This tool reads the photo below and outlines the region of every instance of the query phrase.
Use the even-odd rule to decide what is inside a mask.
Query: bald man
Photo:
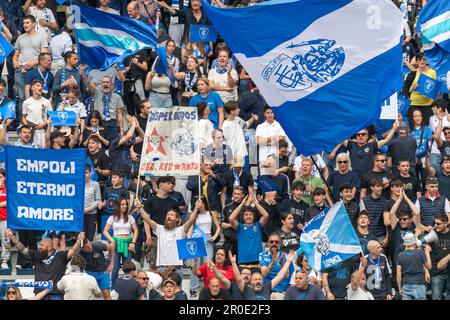
[[[138,3],[137,1],[132,1],[128,4],[127,8],[127,12],[129,17],[133,19],[139,20],[146,23],[149,21],[144,17],[142,16],[140,14]]]
[[[380,243],[375,240],[370,240],[367,245],[369,253],[366,257],[367,259],[367,265],[365,269],[366,281],[366,287],[368,291],[372,294],[375,300],[392,300],[392,294],[391,279],[392,273],[388,261],[387,257],[382,253],[382,247]]]
[[[203,288],[199,296],[199,300],[231,300],[231,297],[229,291],[225,289],[221,288],[221,283],[220,281],[216,276],[209,281],[208,287]]]
[[[11,230],[7,229],[4,233],[16,247],[19,252],[25,256],[31,258],[32,262],[35,267],[35,281],[48,281],[52,280],[54,284],[53,290],[49,292],[43,300],[63,300],[64,292],[59,290],[56,286],[63,276],[66,270],[67,264],[78,251],[80,247],[80,243],[85,237],[84,232],[80,233],[77,240],[74,245],[70,250],[62,251],[55,251],[53,247],[53,243],[51,239],[47,238],[43,238],[40,242],[38,250],[28,249],[19,241],[15,237]],[[35,288],[34,293],[36,294],[44,290]]]

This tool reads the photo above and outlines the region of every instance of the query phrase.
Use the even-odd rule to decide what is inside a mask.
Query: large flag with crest
[[[99,69],[103,70],[121,61],[126,57],[143,49],[156,46],[156,31],[155,27],[138,20],[103,12],[94,8],[74,2],[72,2],[71,8],[74,20],[74,27],[80,58],[80,62],[88,64],[93,69]]]
[[[355,255],[362,252],[361,246],[345,208],[342,202],[339,202],[323,211],[307,223],[303,229],[300,241],[300,245],[307,257],[308,262],[314,270],[324,270],[350,258]]]
[[[402,15],[399,9],[389,0],[274,0],[243,8],[225,9],[214,7],[203,0],[203,6],[209,18],[257,86],[269,105],[273,107],[275,115],[287,134],[302,154],[310,155],[334,148],[336,144],[351,136],[360,129],[377,121],[381,111],[381,103],[402,87]]]

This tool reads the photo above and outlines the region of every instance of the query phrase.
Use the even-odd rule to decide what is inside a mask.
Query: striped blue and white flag
[[[133,54],[143,49],[156,46],[156,27],[137,20],[108,13],[74,2],[71,6],[74,19],[74,27],[80,58],[80,62],[88,64],[93,69],[99,69],[104,70],[128,56]]]
[[[350,258],[355,255],[362,252],[361,246],[345,208],[342,202],[339,202],[323,211],[307,223],[303,229],[300,241],[300,245],[306,255],[308,262],[314,270],[324,270]]]
[[[402,53],[400,40],[402,35],[402,15],[399,9],[389,0],[274,0],[243,8],[223,9],[213,7],[203,0],[203,6],[210,20],[249,74],[270,106],[274,107],[274,113],[284,130],[302,154],[307,155],[317,154],[324,150],[332,150],[336,144],[346,139],[362,128],[376,122],[380,115],[382,102],[402,87]]]
[[[431,67],[436,70],[438,80],[443,84],[447,73],[450,69],[450,1],[446,0],[434,0],[432,1],[428,1],[420,13],[417,24],[417,32],[420,32],[425,56]],[[443,92],[448,92],[445,89],[446,85],[445,84]]]

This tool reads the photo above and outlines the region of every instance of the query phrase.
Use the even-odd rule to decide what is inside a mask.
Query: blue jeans
[[[426,300],[426,286],[423,284],[420,285],[416,284],[404,284],[402,288],[403,290],[403,300]]]
[[[149,98],[149,103],[150,101],[152,107],[155,108],[169,108],[173,106],[172,98],[170,93],[166,94],[162,94],[154,92],[151,92]]]
[[[131,260],[131,252],[128,252],[128,257],[124,257],[123,253],[118,253],[116,247],[114,255],[114,266],[111,275],[111,284],[113,289],[115,286],[116,281],[117,281],[120,268],[123,264],[124,263]]]
[[[15,87],[15,94],[18,98],[18,103],[16,109],[16,117],[20,123],[22,120],[22,105],[25,99],[25,79],[27,72],[23,73],[18,71],[15,71],[14,75]]]
[[[207,256],[198,258],[197,263],[198,267],[205,263],[209,260],[211,260],[214,252],[214,247],[213,243],[206,242],[206,248]],[[190,290],[195,290],[199,288],[199,278],[195,275],[193,271],[191,270],[190,280],[189,287]]]
[[[448,280],[447,275],[443,274],[444,275],[438,275],[431,277],[431,282],[432,300],[441,300],[443,294],[446,290],[446,283]]]
[[[115,137],[116,139],[119,135],[118,130],[118,124],[116,119],[112,119],[114,120],[104,121],[103,120],[103,125],[105,129],[106,133],[106,138],[110,143]]]

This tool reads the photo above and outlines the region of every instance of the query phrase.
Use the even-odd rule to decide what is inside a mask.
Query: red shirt
[[[6,186],[4,186],[0,188],[0,203],[6,201]],[[0,221],[6,221],[7,219],[7,214],[6,207],[2,207],[1,209],[0,207]]]
[[[210,280],[215,277],[215,276],[214,272],[209,269],[206,262],[198,268],[197,276],[204,278],[204,287],[208,287],[209,283]],[[228,280],[235,282],[236,280],[231,266],[226,267],[222,266],[216,265],[217,269],[221,271]],[[220,288],[223,288],[223,284],[221,284]]]

